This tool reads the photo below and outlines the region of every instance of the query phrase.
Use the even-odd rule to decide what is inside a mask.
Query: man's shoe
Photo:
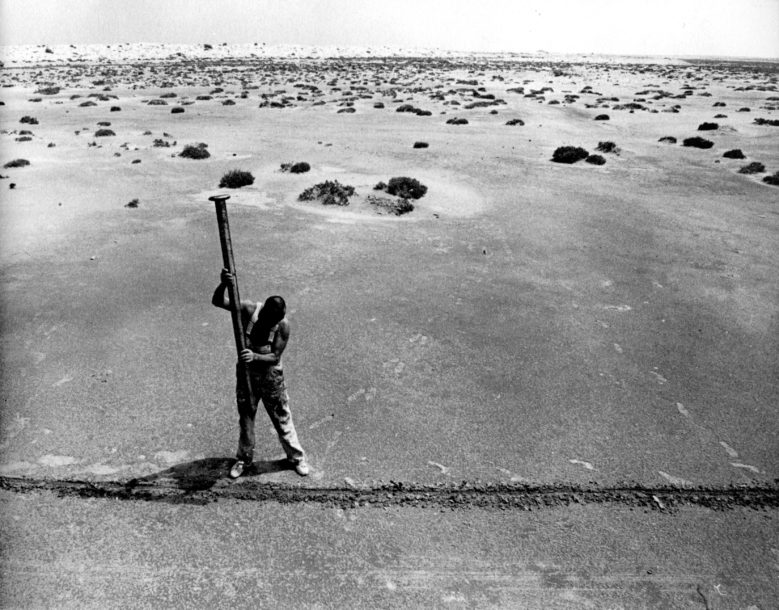
[[[232,467],[229,474],[231,478],[236,479],[241,476],[244,470],[245,464],[242,460],[237,460]]]
[[[306,461],[303,460],[294,464],[294,468],[297,474],[301,476],[307,476],[310,472],[310,467]]]

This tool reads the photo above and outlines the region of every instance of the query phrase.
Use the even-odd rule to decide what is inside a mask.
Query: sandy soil
[[[618,485],[725,488],[736,486],[774,487],[777,475],[779,190],[761,180],[779,170],[779,127],[754,122],[778,119],[776,66],[719,62],[626,63],[495,57],[310,59],[231,56],[122,55],[125,62],[79,51],[63,56],[41,50],[24,62],[6,50],[0,95],[0,160],[28,159],[27,167],[0,169],[3,408],[0,412],[0,473],[40,481],[90,479],[122,482],[233,455],[237,432],[233,392],[233,348],[229,317],[208,304],[222,266],[213,208],[207,199],[230,168],[252,172],[255,184],[232,191],[229,208],[242,297],[284,294],[294,329],[285,361],[295,421],[315,471],[307,480],[271,467],[235,485],[266,481],[297,487],[381,485],[393,481],[433,486],[463,481],[509,485],[571,484],[586,490]],[[410,175],[429,187],[412,213],[399,217],[379,214],[364,201],[377,182]],[[358,194],[346,209],[296,200],[304,188],[332,179],[355,186]],[[618,145],[601,166],[550,162],[559,146],[581,146],[593,154],[601,141]],[[258,459],[269,463],[280,455],[268,423],[260,419]],[[208,143],[209,159],[178,158],[185,144]],[[280,171],[282,162],[310,162],[311,172],[294,175]],[[713,141],[710,150],[681,146],[693,135]],[[430,111],[429,117],[395,110],[403,103]],[[766,172],[749,175],[737,171],[756,160]],[[746,159],[724,159],[723,152],[739,148]],[[714,131],[697,131],[702,122],[719,123]],[[468,125],[446,124],[452,117],[467,118]],[[95,137],[102,126],[116,135]],[[56,84],[58,93],[35,93]]]

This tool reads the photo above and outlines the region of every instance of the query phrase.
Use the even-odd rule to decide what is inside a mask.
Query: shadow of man
[[[178,464],[160,472],[130,480],[127,484],[127,488],[158,486],[163,487],[174,486],[183,491],[190,492],[209,490],[219,481],[223,479],[228,479],[228,471],[234,462],[233,458],[207,458],[186,463]],[[246,468],[243,477],[255,476],[288,470],[293,468],[286,459],[266,461],[256,461]]]

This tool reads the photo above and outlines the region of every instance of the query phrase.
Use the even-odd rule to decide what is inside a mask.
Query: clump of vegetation
[[[709,122],[704,122],[699,125],[698,128],[699,131],[716,130],[720,127],[717,123]]]
[[[136,198],[127,203],[124,207],[129,208],[137,208],[139,204],[139,200]]]
[[[418,142],[414,142],[413,147],[415,149],[428,148],[430,145],[426,142],[420,141],[416,141]]]
[[[16,159],[8,162],[2,167],[6,168],[15,168],[24,167],[30,165],[30,163],[28,160],[20,158],[21,159]]]
[[[598,143],[596,148],[599,152],[608,153],[612,153],[617,154],[621,151],[614,142],[610,141],[602,141]]]
[[[162,94],[158,97],[166,99],[175,98],[178,96],[175,92],[167,92]]]
[[[253,175],[249,172],[241,170],[231,170],[222,177],[219,184],[219,188],[238,188],[253,184],[254,180]]]
[[[171,109],[171,114],[185,113],[185,109],[184,108],[180,106],[176,106]]]
[[[167,101],[163,99],[153,99],[149,101],[147,105],[152,106],[159,106],[168,105]]]
[[[399,216],[403,214],[408,213],[414,210],[413,204],[407,199],[394,199],[386,197],[381,197],[373,195],[369,195],[366,199],[367,203],[395,215]]]
[[[658,141],[662,143],[676,144],[677,142],[677,138],[672,136],[664,136],[666,137],[661,137]]]
[[[79,104],[79,107],[90,107],[98,105],[96,103],[96,102],[89,100],[88,100]]]
[[[35,94],[50,95],[54,95],[58,94],[61,90],[61,88],[57,86],[50,86],[48,87],[44,87],[40,88],[34,92]]]
[[[763,163],[757,162],[751,162],[738,170],[738,173],[743,174],[752,174],[761,173],[765,172],[765,167]]]
[[[585,162],[595,165],[602,165],[606,163],[606,161],[604,157],[600,155],[596,154],[592,154],[586,157]]]
[[[384,103],[382,102],[375,102],[373,106],[374,109],[384,109],[385,107]]]
[[[113,106],[110,108],[110,112],[116,112],[121,111],[121,107],[117,106]]]
[[[767,183],[767,184],[775,186],[779,186],[779,170],[772,175],[767,176],[763,178],[763,182]]]
[[[590,152],[580,147],[568,146],[557,147],[552,156],[552,161],[558,163],[572,164],[588,157]]]
[[[210,154],[205,143],[201,143],[194,145],[186,145],[179,155],[181,157],[192,159],[197,159],[197,160],[209,158]]]
[[[508,121],[506,123],[507,126],[516,126],[514,125],[524,126],[525,122],[519,118],[515,118]]]
[[[25,115],[20,119],[20,123],[34,125],[40,124],[39,123],[38,119],[30,116]]]
[[[337,113],[355,113],[356,109],[352,107],[346,107],[338,110]]]
[[[194,98],[198,101],[207,101],[212,100],[212,96],[208,95],[199,95]]]
[[[683,140],[683,146],[688,147],[692,147],[702,149],[708,149],[713,147],[714,143],[709,140],[697,136],[695,137],[687,138]]]
[[[418,199],[425,195],[428,190],[426,186],[421,183],[416,179],[408,177],[392,177],[383,189],[378,188],[382,183],[377,184],[374,190],[386,190],[387,193],[406,199]]]
[[[103,137],[114,136],[116,135],[114,131],[110,129],[98,129],[95,133],[95,137]]]
[[[281,169],[283,172],[287,172],[296,174],[303,173],[310,171],[311,167],[309,163],[305,162],[299,162],[295,163],[285,163],[281,164]]]
[[[599,121],[610,120],[610,118],[608,114],[600,114],[595,117],[594,120]]]
[[[165,148],[170,147],[170,143],[167,141],[163,139],[155,139],[153,142],[153,147]]]
[[[382,181],[378,182],[373,188],[373,190],[386,191],[387,187],[386,183]]]
[[[448,120],[447,119],[446,124],[455,125],[465,125],[469,123],[467,119],[463,118],[452,118]]]
[[[301,201],[309,201],[318,200],[324,205],[332,205],[345,206],[349,205],[349,197],[354,196],[355,190],[353,186],[340,184],[337,180],[321,182],[303,191],[298,198]]]
[[[737,159],[743,159],[747,157],[744,154],[741,149],[733,149],[726,152],[722,156],[726,158]]]
[[[779,126],[779,119],[771,119],[759,118],[755,118],[753,122],[754,124],[759,125]]]

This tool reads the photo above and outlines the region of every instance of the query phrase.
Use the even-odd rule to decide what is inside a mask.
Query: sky
[[[107,44],[145,42],[168,43],[253,43],[334,46],[437,48],[464,51],[550,52],[631,55],[717,56],[779,58],[779,0],[0,0],[0,44]]]

